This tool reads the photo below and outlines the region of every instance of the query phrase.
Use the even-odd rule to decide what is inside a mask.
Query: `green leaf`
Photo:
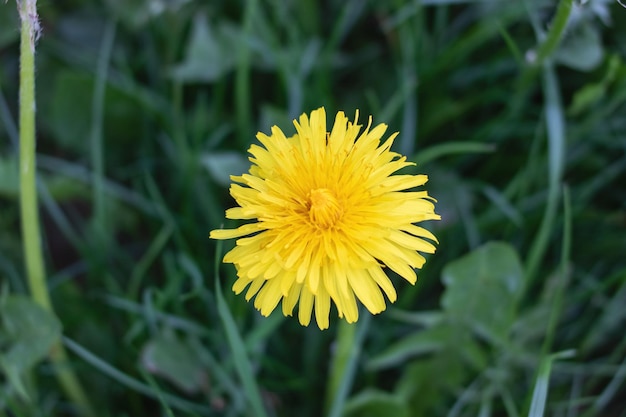
[[[600,36],[597,29],[587,22],[579,26],[566,37],[555,55],[558,62],[570,68],[580,71],[591,71],[597,67],[601,62],[604,54],[604,50]]]
[[[171,332],[166,332],[156,336],[145,345],[142,352],[141,361],[145,369],[168,380],[178,387],[182,390],[190,394],[201,391],[207,385],[207,376],[202,361],[186,341],[179,339],[176,335]]]
[[[198,14],[195,18],[184,61],[172,69],[171,74],[172,78],[182,82],[191,83],[201,82],[208,83],[217,81],[234,68],[237,55],[232,52],[242,45],[238,42],[239,35],[238,31],[234,26],[221,22],[214,28],[210,26],[204,14]]]
[[[510,245],[500,242],[494,242],[486,244],[465,256],[448,264],[444,269],[442,279],[447,288],[442,300],[443,309],[453,318],[466,323],[478,333],[491,340],[501,340],[506,337],[514,319],[513,314],[516,300],[522,288],[523,271],[518,255]]]
[[[0,368],[17,392],[25,398],[29,398],[22,382],[22,375],[39,361],[45,358],[51,348],[58,340],[61,334],[61,325],[58,319],[50,312],[35,303],[29,297],[13,295],[4,299],[0,305]]]

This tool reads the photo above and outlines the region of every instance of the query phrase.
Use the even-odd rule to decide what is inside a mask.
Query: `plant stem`
[[[39,26],[35,0],[17,1],[21,22],[20,67],[20,90],[19,94],[20,104],[19,129],[20,151],[20,195],[21,219],[26,272],[28,283],[33,300],[54,315],[46,283],[40,233],[36,187],[35,128],[35,81],[34,60],[35,42],[39,34]],[[74,373],[67,365],[67,357],[62,345],[58,342],[50,351],[50,358],[54,365],[57,378],[68,396],[81,410],[85,416],[94,416],[92,409]]]
[[[46,285],[41,248],[36,185],[35,136],[35,101],[34,92],[35,88],[34,71],[34,46],[36,29],[33,25],[35,19],[30,16],[31,8],[30,4],[36,1],[25,1],[19,5],[22,18],[20,60],[20,114],[19,118],[20,154],[20,197],[23,238],[23,244],[28,282],[33,299],[47,310],[52,311],[52,307]]]

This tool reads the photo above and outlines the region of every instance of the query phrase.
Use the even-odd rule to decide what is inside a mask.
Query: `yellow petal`
[[[263,230],[261,225],[258,223],[252,223],[250,224],[246,224],[235,229],[218,229],[211,231],[209,237],[213,239],[230,239],[245,236],[258,231]]]
[[[388,276],[383,272],[379,265],[367,269],[372,279],[382,288],[385,293],[387,297],[392,303],[396,301],[397,295],[395,289]]]
[[[266,283],[260,291],[255,300],[254,305],[260,312],[264,316],[268,316],[277,306],[283,295],[281,289],[281,280],[277,279],[272,279],[266,282]]]
[[[295,283],[297,284],[292,285],[288,295],[283,298],[282,305],[283,315],[288,316],[292,316],[294,307],[298,301],[300,294],[301,289],[303,284],[299,284]]]
[[[346,276],[348,276],[350,286],[358,298],[369,311],[373,314],[377,314],[385,310],[386,307],[385,302],[379,287],[372,279],[369,273],[363,270],[354,270]]]
[[[300,293],[299,310],[298,318],[300,323],[304,326],[308,326],[310,322],[313,305],[314,295],[304,286],[303,286]]]
[[[315,298],[315,312],[316,320],[318,327],[322,330],[327,329],[329,326],[330,300],[329,294],[326,292],[324,287],[322,286],[319,291]]]

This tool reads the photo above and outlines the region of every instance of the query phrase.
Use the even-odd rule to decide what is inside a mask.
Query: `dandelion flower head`
[[[231,177],[230,193],[239,206],[226,211],[226,218],[251,221],[235,229],[212,230],[210,237],[214,239],[238,238],[234,248],[225,255],[224,262],[235,264],[238,278],[232,288],[237,295],[247,289],[245,296],[248,301],[256,295],[254,306],[266,317],[282,302],[283,315],[291,316],[297,303],[299,323],[306,326],[310,323],[313,310],[319,329],[328,328],[331,303],[335,305],[339,316],[351,323],[358,320],[360,302],[374,315],[386,309],[383,292],[391,303],[397,299],[396,291],[385,270],[391,270],[414,285],[417,279],[415,269],[423,266],[426,258],[420,253],[435,253],[436,236],[414,223],[441,218],[434,211],[434,200],[424,191],[413,190],[427,183],[427,175],[392,175],[402,168],[412,165],[406,158],[390,150],[397,132],[380,144],[387,128],[384,123],[371,128],[372,118],[363,132],[358,122],[358,110],[353,123],[341,112],[337,113],[332,129],[327,133],[325,109],[320,108],[294,122],[296,134],[289,138],[276,126],[272,127],[270,136],[259,132],[257,137],[262,146],[252,145],[249,150],[251,165],[249,173]]]

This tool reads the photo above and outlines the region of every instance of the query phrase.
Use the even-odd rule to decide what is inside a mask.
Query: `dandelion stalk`
[[[35,0],[18,1],[17,2],[21,22],[20,67],[20,115],[19,119],[20,157],[20,199],[24,254],[27,279],[33,300],[52,314],[53,310],[45,279],[43,256],[41,248],[40,229],[36,188],[35,129],[35,93],[34,60],[35,43],[40,31]],[[66,354],[61,344],[57,343],[50,352],[50,359],[54,363],[56,373],[60,383],[68,396],[83,412],[87,416],[95,416],[76,377],[70,368],[66,366]]]
[[[32,16],[32,11],[36,9],[36,1],[28,0],[22,3],[18,0],[18,5],[22,21],[20,55],[20,116],[19,120],[20,154],[20,192],[21,215],[26,268],[29,286],[34,300],[48,310],[52,310],[49,295],[46,288],[40,237],[40,227],[37,208],[36,182],[35,139],[35,101],[34,92],[35,88],[34,71],[34,44],[37,33],[37,18]]]

